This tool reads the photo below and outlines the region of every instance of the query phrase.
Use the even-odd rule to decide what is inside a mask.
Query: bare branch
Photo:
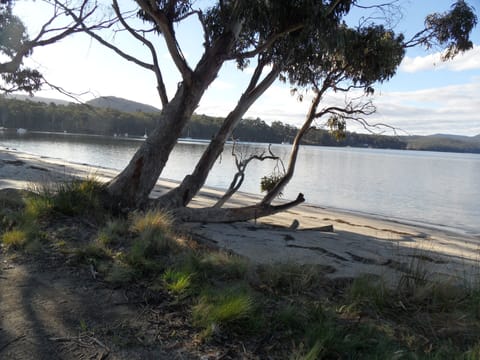
[[[182,52],[177,40],[173,29],[173,25],[167,18],[164,12],[158,9],[158,7],[154,1],[142,0],[137,0],[137,2],[141,8],[143,10],[153,19],[163,35],[168,49],[173,61],[180,72],[184,81],[191,84],[193,72],[189,66]]]
[[[146,63],[133,56],[126,53],[122,50],[104,39],[93,31],[92,28],[87,27],[81,19],[70,9],[61,4],[58,6],[62,6],[69,16],[71,16],[74,20],[78,22],[85,33],[86,33],[103,45],[108,48],[114,51],[114,52],[128,61],[132,62],[142,67],[153,71],[154,69],[152,64]]]
[[[279,161],[283,164],[281,158],[277,156],[272,152],[271,148],[271,144],[269,144],[268,151],[268,155],[266,155],[264,150],[261,154],[251,154],[245,158],[242,153],[238,154],[236,151],[236,143],[234,140],[232,147],[232,156],[234,157],[237,170],[229,187],[225,193],[217,202],[214,207],[218,208],[223,206],[240,188],[243,183],[245,176],[245,172],[248,165],[251,161],[256,160],[261,161],[270,160],[274,160]]]
[[[122,15],[117,0],[113,0],[112,6],[120,22],[129,33],[135,38],[144,44],[150,51],[152,57],[153,63],[151,70],[154,72],[157,80],[157,88],[163,107],[167,105],[169,101],[165,85],[160,68],[156,51],[152,43],[142,36],[138,34],[138,32],[131,28]]]

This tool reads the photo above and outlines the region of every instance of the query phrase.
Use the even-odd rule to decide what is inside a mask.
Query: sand
[[[378,275],[388,281],[397,281],[402,277],[418,276],[464,283],[476,282],[480,271],[480,236],[455,233],[442,228],[433,228],[422,225],[414,225],[355,213],[303,204],[283,213],[248,222],[225,224],[207,224],[191,223],[186,226],[193,236],[218,247],[245,257],[258,264],[273,263],[320,264],[329,277],[354,277],[364,274]],[[11,149],[0,147],[0,188],[30,188],[39,184],[66,180],[74,176],[84,177],[91,174],[103,182],[116,175],[116,170],[72,163],[63,160],[22,153]],[[206,187],[190,204],[195,207],[211,205],[222,192]],[[252,204],[259,198],[255,195],[240,193],[225,206],[238,206]],[[150,196],[157,196],[175,185],[174,181],[160,180]],[[295,219],[300,223],[296,230],[288,229]],[[318,229],[328,225],[333,225],[333,231],[327,232]]]

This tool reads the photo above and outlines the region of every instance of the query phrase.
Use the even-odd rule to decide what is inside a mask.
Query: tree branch
[[[255,49],[238,54],[231,55],[228,59],[230,60],[237,59],[242,59],[251,58],[259,54],[267,49],[273,45],[277,40],[283,36],[295,31],[303,28],[305,24],[298,24],[290,27],[281,32],[274,34],[267,39],[261,44],[256,47]]]
[[[163,34],[168,50],[176,66],[185,82],[189,84],[192,80],[193,71],[189,66],[181,50],[174,33],[172,23],[169,21],[164,12],[158,9],[158,7],[154,1],[140,0],[136,0],[139,5],[154,21]]]
[[[237,170],[231,183],[228,189],[225,193],[217,202],[213,207],[219,208],[223,206],[240,188],[243,183],[245,176],[245,172],[248,165],[251,161],[256,160],[260,161],[271,160],[275,160],[280,161],[282,160],[271,151],[271,143],[268,148],[268,155],[265,155],[265,150],[260,154],[253,154],[247,157],[248,158],[239,159],[239,157],[235,151],[236,142],[234,141],[232,148],[232,155],[235,159]],[[239,155],[242,157],[242,154]]]
[[[153,62],[151,70],[154,72],[157,80],[157,88],[163,107],[167,105],[169,101],[165,85],[162,74],[160,68],[157,55],[153,44],[144,37],[140,35],[132,28],[131,28],[122,15],[117,0],[113,0],[112,6],[120,22],[129,33],[135,38],[144,44],[150,50]]]

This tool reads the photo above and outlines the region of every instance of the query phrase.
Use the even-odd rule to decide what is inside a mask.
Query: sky
[[[394,128],[396,133],[402,135],[423,135],[443,133],[473,136],[480,133],[480,26],[472,34],[474,49],[448,62],[441,62],[438,49],[427,50],[419,48],[409,49],[397,73],[390,81],[375,86],[375,95],[371,98],[378,111],[367,119],[370,124],[384,123]],[[162,108],[153,73],[118,57],[112,52],[84,34],[75,34],[55,44],[36,49],[26,63],[42,72],[49,82],[79,95],[78,99],[85,101],[98,96],[117,96]],[[252,66],[240,72],[234,63],[226,63],[202,99],[195,113],[216,116],[226,116],[235,105],[246,86],[253,71]],[[300,126],[309,108],[309,93],[301,103],[291,94],[289,86],[276,81],[251,108],[245,117],[260,118],[268,123],[278,120],[296,126]],[[453,0],[399,0],[400,7],[394,15],[396,31],[405,33],[407,39],[421,28],[426,14],[447,11]],[[190,66],[194,67],[202,52],[202,32],[197,20],[193,17],[176,29],[179,39],[179,43]],[[40,27],[51,14],[51,8],[42,1],[18,0],[14,9],[26,25],[32,37],[39,31]],[[157,38],[155,42],[169,97],[173,96],[178,83],[181,79],[171,60],[161,38]],[[108,39],[126,51],[146,61],[150,60],[146,48],[124,32],[104,33]],[[345,95],[328,94],[322,104],[345,104]],[[72,100],[53,90],[42,90],[35,95],[44,97]],[[132,0],[120,0],[121,9],[132,9]],[[480,0],[466,1],[473,6],[480,18]],[[361,14],[354,12],[348,19],[352,24],[359,21]],[[348,125],[350,131],[364,132],[363,128],[354,123]],[[99,4],[104,12],[110,12],[108,1]],[[369,4],[382,2],[373,0],[366,0],[359,3]],[[389,128],[384,128],[385,134],[393,134]],[[197,4],[201,5],[207,1],[198,0]],[[377,16],[370,10],[369,16]]]

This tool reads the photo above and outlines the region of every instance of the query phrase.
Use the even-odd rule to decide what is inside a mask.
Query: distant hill
[[[148,113],[153,113],[160,112],[161,110],[153,106],[129,100],[112,96],[104,96],[86,102],[86,104],[96,107],[101,108],[107,108],[116,110],[124,112],[136,112],[140,111]]]
[[[472,137],[458,135],[440,134],[434,134],[436,135],[424,136],[411,136],[402,138],[407,144],[407,149],[416,150],[443,151],[462,152],[480,153],[480,134]]]
[[[57,105],[65,105],[69,104],[69,101],[62,100],[58,99],[48,98],[36,96],[32,96],[19,94],[10,94],[6,95],[7,98],[11,98],[19,100],[36,102],[49,104],[53,103]]]

